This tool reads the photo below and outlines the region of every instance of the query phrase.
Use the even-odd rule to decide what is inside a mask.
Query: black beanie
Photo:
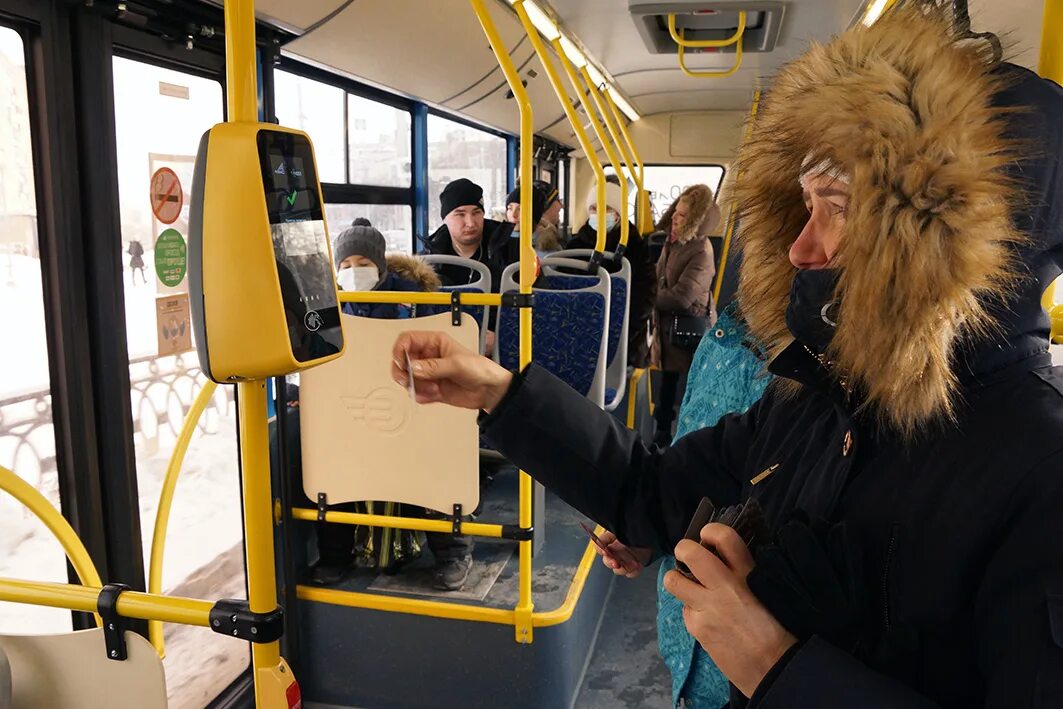
[[[441,207],[441,217],[445,219],[455,208],[466,206],[475,206],[484,209],[483,191],[480,186],[465,178],[460,178],[447,184],[440,195]]]
[[[337,268],[347,258],[351,256],[362,256],[372,261],[377,267],[381,279],[386,274],[387,268],[385,255],[386,247],[386,241],[382,234],[374,227],[357,225],[349,228],[342,232],[336,240],[334,251],[334,261]]]
[[[543,194],[543,210],[544,212],[560,199],[558,190],[548,183],[538,179],[534,184],[535,189]]]
[[[537,181],[533,183],[532,198],[532,221],[533,227],[538,226],[547,205],[545,201],[547,194],[540,188],[540,182]],[[506,201],[506,205],[514,203],[520,203],[520,187],[519,184],[508,195]]]

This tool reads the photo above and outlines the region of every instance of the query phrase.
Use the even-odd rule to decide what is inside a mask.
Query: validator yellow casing
[[[232,122],[215,125],[201,139],[193,178],[189,232],[189,283],[193,326],[202,370],[210,379],[219,383],[275,377],[316,366],[340,356],[344,347],[331,249],[324,218],[324,206],[310,139],[305,133],[271,124],[250,122]]]

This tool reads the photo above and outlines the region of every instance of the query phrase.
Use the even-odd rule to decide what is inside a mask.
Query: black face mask
[[[839,275],[838,269],[801,269],[794,277],[791,288],[789,303],[786,312],[786,322],[789,330],[793,336],[819,353],[825,352],[834,334],[837,323],[837,302],[835,298],[835,290]]]

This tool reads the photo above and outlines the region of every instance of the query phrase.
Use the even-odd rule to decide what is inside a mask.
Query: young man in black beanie
[[[484,218],[483,188],[465,178],[460,178],[447,184],[440,196],[443,225],[424,241],[427,253],[458,256],[479,261],[488,267],[492,275],[492,289],[497,292],[501,274],[505,267],[518,259],[518,248],[515,240],[509,239],[514,225]],[[454,266],[442,266],[437,269],[444,285],[453,286],[469,283],[475,275],[467,269]]]

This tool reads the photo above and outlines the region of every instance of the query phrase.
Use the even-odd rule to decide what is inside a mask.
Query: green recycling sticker
[[[187,250],[186,243],[180,232],[172,228],[168,228],[161,233],[156,240],[154,256],[155,268],[158,279],[166,286],[172,288],[177,286],[184,280],[187,269]]]

